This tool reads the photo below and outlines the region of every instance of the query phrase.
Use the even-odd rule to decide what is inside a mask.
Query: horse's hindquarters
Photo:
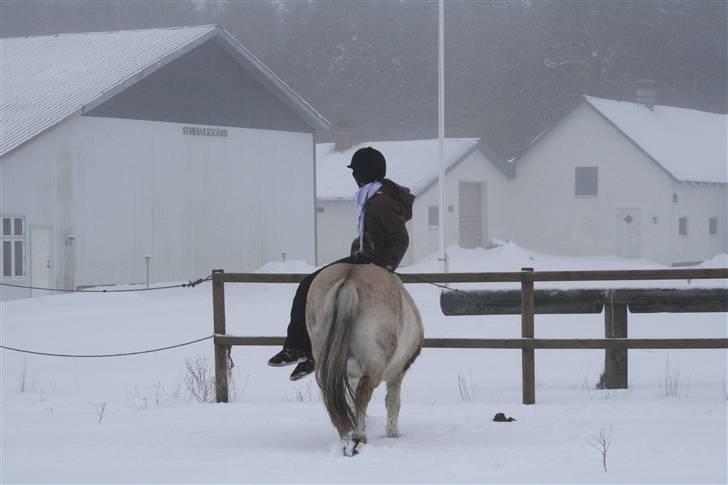
[[[365,412],[373,390],[384,380],[396,386],[388,389],[388,414],[396,408],[393,421],[388,420],[387,435],[397,435],[396,416],[399,410],[399,387],[403,374],[419,352],[423,338],[423,328],[418,310],[397,276],[379,267],[372,265],[335,264],[321,271],[314,280],[309,291],[306,313],[316,367],[316,375],[329,416],[342,437],[351,436],[360,440],[365,439],[364,428]],[[358,387],[352,390],[351,383]]]

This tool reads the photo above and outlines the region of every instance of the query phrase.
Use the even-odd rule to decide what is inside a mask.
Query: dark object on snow
[[[507,419],[504,413],[499,412],[494,416],[493,421],[498,422],[510,422],[515,421],[517,420],[512,417],[508,417]]]

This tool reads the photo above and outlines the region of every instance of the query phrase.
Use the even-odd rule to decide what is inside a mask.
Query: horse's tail
[[[324,310],[323,314],[328,321],[328,333],[325,338],[318,362],[318,380],[321,387],[324,402],[331,420],[341,436],[354,429],[356,421],[355,410],[352,405],[355,401],[353,392],[347,374],[347,367],[349,344],[353,322],[359,311],[359,297],[355,283],[345,277],[334,284],[325,297],[323,306]]]

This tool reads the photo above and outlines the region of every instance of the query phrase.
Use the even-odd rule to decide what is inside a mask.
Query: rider
[[[396,269],[408,248],[409,237],[404,223],[411,219],[414,197],[407,188],[401,186],[386,178],[386,161],[382,153],[370,146],[357,150],[353,155],[349,167],[359,188],[355,196],[358,219],[358,238],[353,241],[350,256],[332,263],[366,264],[371,263],[381,266],[392,272]],[[272,366],[284,366],[298,364],[290,376],[291,380],[295,381],[313,372],[314,368],[310,339],[306,327],[305,316],[306,298],[313,280],[323,267],[301,281],[294,297],[287,334],[283,349],[267,362]]]

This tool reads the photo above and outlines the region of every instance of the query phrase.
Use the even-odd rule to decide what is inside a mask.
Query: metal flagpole
[[[448,265],[446,247],[445,230],[446,222],[445,218],[446,214],[445,205],[445,172],[444,149],[444,139],[445,135],[444,128],[444,0],[439,0],[438,11],[438,144],[439,166],[439,209],[438,213],[439,223],[439,254],[440,268],[442,272],[448,272]]]

